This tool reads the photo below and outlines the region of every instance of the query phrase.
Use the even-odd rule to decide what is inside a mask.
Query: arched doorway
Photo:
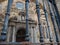
[[[25,34],[26,30],[23,28],[19,29],[18,30],[16,36],[16,42],[24,42],[25,40]]]

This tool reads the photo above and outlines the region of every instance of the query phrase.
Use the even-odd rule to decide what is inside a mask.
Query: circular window
[[[20,9],[24,9],[24,3],[20,2],[17,2],[16,4],[16,8]]]

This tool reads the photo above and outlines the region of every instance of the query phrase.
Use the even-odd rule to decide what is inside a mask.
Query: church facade
[[[10,14],[8,24],[7,33],[6,37],[7,36],[5,41],[2,42],[26,42],[25,38],[26,36],[25,37],[26,33],[26,13],[25,4],[25,0],[13,0],[12,6],[10,10]],[[40,34],[38,22],[38,17],[36,11],[36,6],[35,1],[31,0],[29,3],[28,16],[28,28],[29,38],[29,42],[36,43],[40,43]],[[47,5],[47,1],[44,1],[44,3],[46,3],[45,7],[46,7],[48,15],[48,20],[49,26],[48,25],[46,19],[45,14],[43,8],[43,4],[41,0],[39,0],[40,14],[40,20],[42,28],[41,27],[42,31],[42,34],[44,42],[50,42],[50,36],[52,41],[52,42],[56,42],[56,39],[54,30],[54,26],[52,22],[51,17],[49,13],[49,10]],[[3,30],[4,20],[6,15],[5,14],[7,9],[8,1],[9,0],[6,0],[0,3],[0,16],[1,14],[0,18],[1,16],[0,29],[0,35],[1,37],[2,28]],[[56,33],[57,31],[59,42],[60,40],[60,34],[57,23],[56,24],[55,18],[54,18],[56,29]],[[49,29],[51,30],[48,30],[48,26],[50,28]],[[53,15],[54,17],[54,14]]]

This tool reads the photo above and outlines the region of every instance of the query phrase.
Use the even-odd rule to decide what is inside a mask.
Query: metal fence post
[[[52,39],[50,31],[50,27],[48,19],[48,15],[44,2],[44,0],[42,0],[43,4],[43,8],[45,15],[47,23],[49,35],[50,42],[52,42],[52,40],[50,39]]]
[[[40,20],[40,11],[39,4],[38,0],[36,0],[36,9],[38,20],[39,29],[40,35],[40,42],[44,43],[42,42],[44,42],[42,31],[42,28]]]
[[[56,42],[59,42],[58,35],[57,34],[56,27],[53,14],[52,13],[50,7],[49,0],[47,0],[47,1],[49,8],[50,13],[52,21],[54,28],[54,30],[56,38]]]
[[[25,3],[26,13],[26,41],[29,41],[29,34],[28,29],[29,31],[28,26],[28,14],[29,10],[28,12],[29,6],[29,0],[24,1],[27,3]]]
[[[6,13],[5,16],[6,14],[4,21],[4,23],[1,35],[0,39],[3,41],[5,41],[7,37],[6,37],[8,25],[9,18],[10,14],[10,10],[12,5],[13,0],[8,0],[8,4]]]
[[[52,0],[51,2],[51,6],[53,10],[53,12],[55,15],[56,21],[58,26],[59,32],[60,30],[60,20],[59,16],[60,18],[59,14],[58,9],[56,5],[55,0],[54,1]]]
[[[51,5],[54,5],[55,10],[57,14],[57,16],[60,22],[60,15],[56,4],[56,0],[48,0],[53,4]],[[52,3],[52,2],[53,2],[54,3]]]

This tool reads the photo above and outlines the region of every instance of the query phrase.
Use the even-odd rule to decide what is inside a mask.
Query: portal
[[[25,34],[26,30],[23,28],[19,28],[21,29],[18,29],[16,36],[16,42],[24,42],[25,40]]]

